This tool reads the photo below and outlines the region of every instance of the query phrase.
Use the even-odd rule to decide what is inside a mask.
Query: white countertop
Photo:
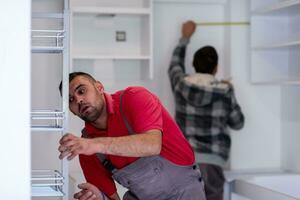
[[[300,199],[300,173],[295,173],[289,172],[282,170],[278,170],[274,169],[272,170],[234,170],[225,172],[226,181],[231,184],[231,190],[235,193],[241,195],[250,199],[259,200],[295,200]]]

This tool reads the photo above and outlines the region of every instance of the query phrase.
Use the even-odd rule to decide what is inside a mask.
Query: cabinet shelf
[[[44,18],[45,19],[63,19],[64,15],[63,13],[52,13],[48,12],[50,13],[40,12],[33,12],[32,14],[32,18],[36,18],[40,19]]]
[[[263,50],[280,49],[285,49],[297,47],[300,47],[300,40],[295,40],[297,41],[284,42],[272,44],[267,44],[263,45],[255,46],[252,47],[252,50]]]
[[[269,85],[298,85],[300,80],[299,62],[300,44],[299,26],[300,0],[271,0],[267,1],[255,0],[251,0],[251,7],[254,8],[251,17],[251,60],[250,79],[252,84]]]
[[[283,84],[288,85],[300,85],[300,77],[299,80],[290,81],[292,80],[288,81],[283,82]]]
[[[62,191],[63,181],[64,179],[62,175],[59,171],[55,170],[32,170],[31,182],[31,186],[32,190],[31,192],[33,197],[42,197],[40,196],[55,197],[53,196],[60,197],[64,195]]]
[[[64,118],[64,112],[59,111],[45,110],[35,110],[31,112],[31,119],[32,123],[31,128],[32,131],[63,131],[62,124],[61,126],[62,122],[61,122]]]
[[[151,11],[150,10],[149,8],[116,8],[104,7],[106,8],[100,7],[75,7],[71,9],[74,14],[109,14],[116,15],[114,14],[127,15],[149,15]]]
[[[31,181],[31,197],[44,197],[39,199],[52,199],[69,200],[69,187],[68,164],[67,160],[59,160],[56,153],[57,145],[57,139],[64,135],[68,129],[68,117],[69,113],[68,108],[68,82],[70,63],[70,0],[55,1],[51,0],[32,0],[31,9],[31,22],[32,82],[32,107],[30,121],[32,149],[31,153],[32,163],[31,169],[47,169],[51,168],[51,170],[32,170]],[[52,82],[58,82],[62,80],[62,92],[61,97],[57,95],[57,91],[54,93]],[[48,98],[54,94],[55,98]],[[49,53],[54,54],[58,55],[49,55]],[[38,110],[35,108],[43,108]],[[54,104],[59,106],[52,106]],[[54,166],[53,168],[48,166]]]
[[[95,0],[89,0],[85,1],[77,0],[73,0],[70,5],[71,11],[71,58],[73,70],[85,71],[86,66],[94,67],[103,66],[109,66],[104,73],[111,74],[107,77],[121,76],[128,73],[130,75],[139,77],[142,79],[149,77],[151,80],[153,75],[152,62],[152,56],[153,52],[152,47],[152,39],[153,35],[152,18],[153,9],[152,4],[152,0],[107,0],[103,1]],[[121,66],[124,73],[113,69]]]
[[[73,59],[87,59],[110,60],[149,60],[150,58],[150,56],[134,55],[106,55],[88,54],[80,54],[76,55],[77,54],[73,55]]]
[[[65,36],[64,35],[65,31],[63,30],[32,30],[31,33],[32,40],[32,44],[31,51],[34,53],[61,53],[64,49],[63,40]]]
[[[37,125],[33,125],[32,124],[31,129],[33,132],[42,131],[42,132],[47,131],[55,132],[59,132],[63,131],[63,127],[61,126],[52,126],[48,125],[50,126],[44,125],[45,126],[40,125],[42,126]]]
[[[297,80],[280,80],[264,81],[252,81],[251,84],[256,85],[300,85],[300,78]]]
[[[31,191],[33,193],[31,193],[33,197],[62,197],[64,194],[60,191],[54,190],[56,189],[51,186],[45,187],[38,187],[32,186]]]
[[[300,12],[300,0],[284,0],[286,1],[282,1],[275,3],[274,3],[268,6],[258,9],[252,11],[252,15],[286,15],[295,13],[296,14]]]
[[[38,47],[36,46],[32,46],[31,51],[33,53],[60,53],[65,49],[62,47],[50,47],[46,46],[42,47],[43,46]]]
[[[34,119],[63,119],[64,115],[64,112],[60,111],[52,110],[33,110],[31,113],[31,118]]]

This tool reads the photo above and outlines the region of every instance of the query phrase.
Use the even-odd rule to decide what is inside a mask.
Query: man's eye
[[[78,91],[79,94],[84,94],[85,93],[85,89],[83,88],[79,90]]]

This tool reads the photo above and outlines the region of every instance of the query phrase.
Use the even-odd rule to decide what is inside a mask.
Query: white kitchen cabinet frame
[[[97,67],[97,65],[105,65],[100,62],[105,62],[110,61],[112,64],[106,67],[121,67],[125,65],[139,66],[142,78],[153,79],[152,52],[152,0],[86,0],[88,1],[73,0],[70,5],[71,11],[71,64],[73,71],[77,71],[76,66],[80,65],[81,61],[87,60],[94,61],[92,66],[84,66],[87,67]]]
[[[266,1],[252,0],[251,3],[252,10],[251,15],[251,82],[254,84],[300,84],[300,68],[297,64],[297,61],[300,55],[300,0],[272,0]]]
[[[32,134],[55,134],[64,135],[68,127],[68,92],[69,60],[69,33],[70,27],[69,0],[60,0],[63,7],[61,12],[52,11],[51,3],[57,3],[57,1],[42,1],[36,0],[32,2],[32,24],[31,47],[32,53],[39,54],[60,54],[62,58],[61,68],[62,72],[62,91],[61,107],[59,110],[55,109],[32,109],[31,116],[31,130]],[[68,191],[69,184],[68,175],[68,163],[65,158],[64,160],[60,161],[60,169],[32,169],[31,182],[31,196],[36,198],[51,197],[56,197],[65,200],[69,200]],[[41,5],[49,2],[50,5],[42,6]],[[57,151],[57,146],[53,147],[53,151]],[[44,10],[38,10],[41,8],[47,8]],[[40,84],[33,81],[32,84]],[[46,11],[48,7],[51,11]]]

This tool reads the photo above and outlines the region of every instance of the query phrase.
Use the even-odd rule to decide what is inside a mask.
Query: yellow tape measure
[[[246,26],[250,25],[250,22],[244,21],[246,22],[206,22],[196,23],[197,26]]]

